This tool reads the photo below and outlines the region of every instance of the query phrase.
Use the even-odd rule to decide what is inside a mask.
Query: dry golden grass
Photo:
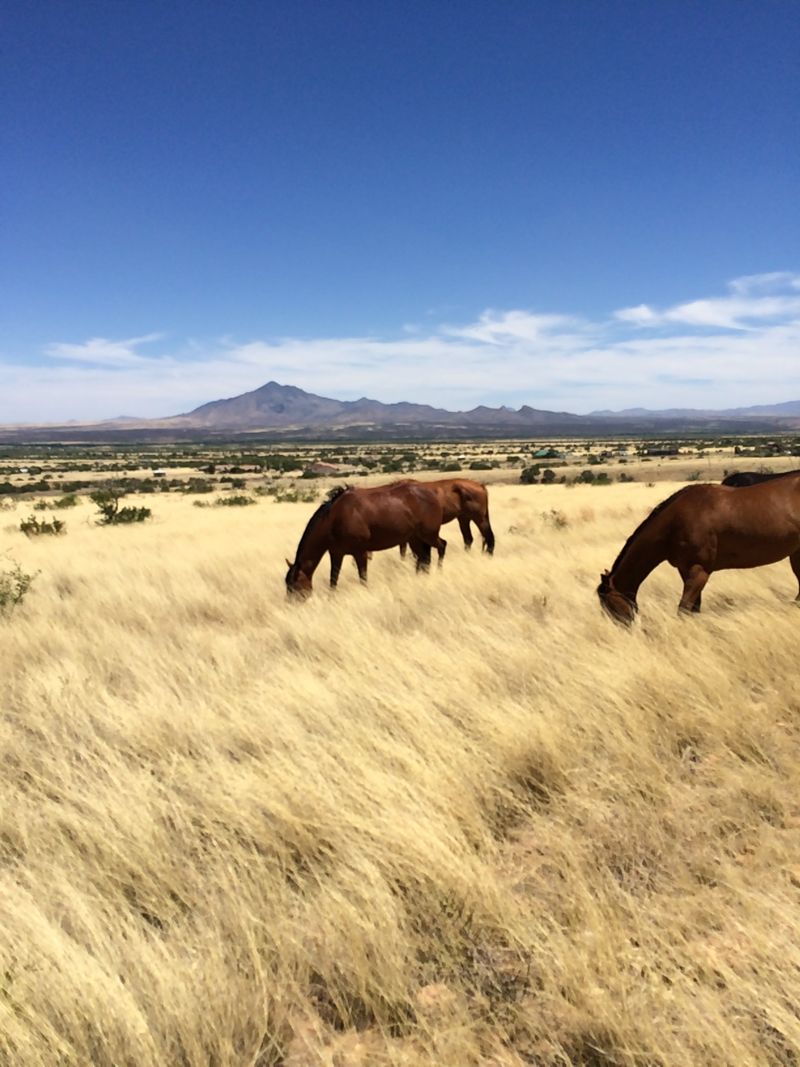
[[[27,541],[16,529],[24,508],[0,514],[0,570],[12,560],[39,574],[24,603],[0,624],[3,772],[0,782],[0,1062],[17,1065],[432,1065],[792,1065],[800,1058],[800,940],[800,698],[796,682],[798,611],[790,565],[713,576],[699,618],[676,618],[680,580],[664,566],[641,588],[641,621],[628,633],[601,616],[594,589],[630,530],[674,485],[599,487],[496,487],[490,503],[499,546],[494,559],[464,553],[454,524],[444,569],[419,578],[394,552],[375,555],[365,590],[348,564],[335,596],[327,591],[327,563],[317,575],[315,597],[300,606],[285,603],[283,575],[312,506],[266,503],[247,509],[197,509],[177,497],[148,498],[156,520],[132,528],[94,528],[88,505],[67,514],[68,535]]]

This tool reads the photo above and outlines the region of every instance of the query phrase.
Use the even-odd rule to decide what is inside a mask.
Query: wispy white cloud
[[[137,347],[163,339],[163,334],[153,333],[116,342],[105,338],[92,338],[82,344],[68,343],[53,343],[45,347],[45,354],[53,358],[98,365],[113,366],[135,365],[148,362],[147,358],[136,351]]]
[[[537,314],[518,310],[500,312],[491,309],[484,312],[476,323],[460,327],[443,327],[440,332],[444,335],[487,344],[502,346],[520,342],[539,342],[547,338],[560,343],[568,333],[580,325],[579,320],[565,316]]]
[[[660,311],[643,304],[618,310],[614,313],[616,320],[643,327],[659,327],[677,325],[743,330],[751,330],[766,319],[776,321],[789,316],[800,315],[800,275],[788,272],[773,272],[739,277],[728,284],[729,295],[690,301]]]
[[[728,286],[733,292],[739,295],[748,295],[755,292],[790,290],[800,290],[800,274],[789,272],[780,271],[741,276],[731,281]]]
[[[800,398],[800,276],[786,271],[734,279],[723,296],[702,297],[659,310],[645,305],[626,307],[599,321],[515,309],[486,311],[473,322],[398,330],[397,337],[361,337],[188,340],[168,346],[159,332],[117,341],[97,337],[83,343],[58,343],[47,347],[51,362],[32,366],[0,361],[0,422],[96,419],[124,414],[155,417],[184,412],[208,400],[237,395],[273,379],[324,395],[350,399],[366,395],[385,401],[412,400],[453,408],[503,403],[582,412],[607,407],[720,407]],[[146,356],[141,349],[160,341]]]

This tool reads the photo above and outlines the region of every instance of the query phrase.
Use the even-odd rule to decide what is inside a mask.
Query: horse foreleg
[[[458,521],[461,531],[464,543],[465,550],[470,550],[473,543],[473,536],[471,530],[471,524],[469,518],[459,517]]]
[[[409,541],[411,549],[416,561],[416,569],[418,573],[421,570],[429,571],[431,559],[431,545],[423,541],[419,538],[415,537],[414,539]]]
[[[798,580],[799,585],[800,583],[800,549],[788,558],[793,571]],[[798,591],[798,596],[794,599],[800,601],[800,591]]]
[[[446,550],[447,544],[446,540],[438,536],[436,545],[438,556],[438,566],[441,567],[442,565]]]
[[[343,560],[343,554],[330,552],[331,561],[330,584],[331,588],[335,588],[337,585],[340,572]]]
[[[371,554],[367,552],[354,553],[354,559],[357,567],[359,578],[362,583],[366,584],[367,580],[367,573],[368,561]]]
[[[683,592],[678,607],[679,612],[694,613],[700,613],[701,597],[702,591],[709,578],[709,574],[699,563],[680,571],[684,584]]]

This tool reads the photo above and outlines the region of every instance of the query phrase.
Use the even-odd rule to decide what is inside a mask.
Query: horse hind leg
[[[708,572],[698,563],[680,571],[684,584],[683,591],[678,608],[679,612],[688,613],[699,613],[701,609],[701,598],[702,592],[710,576]]]
[[[487,552],[490,556],[493,554],[495,546],[495,537],[487,514],[480,519],[476,521],[478,527],[483,539],[483,551]]]
[[[458,522],[462,534],[465,550],[470,550],[473,543],[473,537],[471,529],[471,524],[469,518],[459,517]]]

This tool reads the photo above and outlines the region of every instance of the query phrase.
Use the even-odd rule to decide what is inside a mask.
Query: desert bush
[[[52,507],[59,509],[68,509],[77,506],[80,502],[80,498],[74,493],[68,493],[63,496],[52,501]]]
[[[36,502],[33,506],[34,511],[45,511],[49,509],[65,509],[73,507],[79,503],[79,498],[74,494],[70,493],[56,499],[43,499]]]
[[[469,465],[469,470],[485,471],[494,469],[495,464],[489,461],[483,460],[472,460]]]
[[[22,602],[36,575],[23,572],[19,564],[15,563],[11,569],[0,571],[0,614],[8,614],[14,607]]]
[[[189,494],[203,494],[212,492],[214,489],[214,483],[207,479],[195,477],[191,477],[188,481],[179,484],[177,487],[180,491]]]
[[[547,512],[542,512],[542,518],[545,524],[553,528],[561,530],[568,528],[569,521],[566,515],[561,511],[557,509],[552,509]]]
[[[295,488],[290,488],[286,489],[278,489],[274,495],[275,502],[280,503],[295,503],[299,502],[306,503],[314,503],[318,498],[318,494],[316,490],[302,490]]]
[[[632,482],[635,480],[633,476],[624,471],[619,473],[618,480],[621,482]]]
[[[40,481],[27,484],[21,484],[12,483],[8,481],[0,482],[0,495],[12,495],[49,492],[51,485],[45,479]]]
[[[44,535],[57,535],[66,532],[66,522],[55,517],[50,520],[43,519],[39,520],[36,516],[32,515],[20,522],[20,530],[28,537]]]
[[[91,500],[95,503],[101,516],[100,525],[127,524],[144,521],[152,516],[151,510],[146,507],[127,506],[120,508],[119,501],[124,494],[124,490],[116,489],[104,489],[93,492],[90,496]]]
[[[254,498],[243,494],[238,494],[230,496],[218,498],[214,503],[218,506],[237,507],[253,505],[257,503]]]
[[[539,475],[542,469],[540,464],[534,464],[534,465],[526,467],[520,472],[520,483],[525,484],[536,484],[539,479]]]

